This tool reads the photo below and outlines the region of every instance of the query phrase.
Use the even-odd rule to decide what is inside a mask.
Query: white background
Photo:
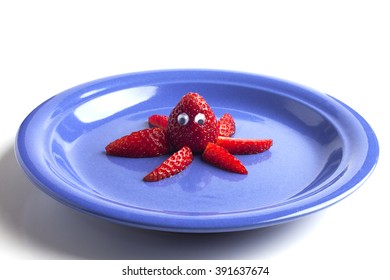
[[[388,275],[386,266],[389,252],[389,169],[388,96],[390,89],[390,10],[384,1],[164,1],[16,1],[0,1],[0,260],[12,261],[37,259],[259,259],[294,262],[301,267],[318,267],[318,274],[334,270],[349,275]],[[32,185],[18,166],[14,157],[13,144],[18,127],[29,112],[46,99],[73,86],[102,77],[123,73],[168,68],[205,68],[235,70],[268,75],[300,83],[336,97],[356,110],[371,124],[379,139],[381,152],[379,163],[373,174],[361,188],[343,201],[325,210],[300,220],[274,227],[245,232],[203,235],[163,233],[130,228],[87,216],[58,203]]]

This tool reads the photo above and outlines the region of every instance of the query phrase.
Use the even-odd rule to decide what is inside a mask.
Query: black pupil
[[[180,117],[179,120],[179,124],[181,125],[185,124],[186,120],[186,118],[184,117]]]

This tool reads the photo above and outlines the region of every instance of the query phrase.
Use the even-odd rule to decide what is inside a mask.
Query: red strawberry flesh
[[[223,147],[227,150],[232,154],[254,154],[263,152],[267,150],[271,147],[273,143],[273,139],[246,139],[238,138],[222,137],[218,137],[216,144]]]
[[[172,176],[181,172],[189,166],[193,160],[193,156],[191,151],[189,147],[184,147],[178,151],[171,156],[149,174],[145,176],[143,180],[149,182],[153,182],[161,180]]]
[[[206,148],[202,156],[203,160],[215,166],[228,171],[241,174],[246,174],[248,173],[245,167],[236,157],[231,154],[224,148],[213,143],[209,143]]]
[[[153,157],[169,153],[169,147],[168,140],[166,135],[166,131],[160,128],[152,128],[150,129],[146,129],[134,132],[128,135],[126,135],[114,141],[107,145],[105,149],[107,155],[112,155],[117,156],[137,158],[148,157]]]
[[[235,123],[233,118],[230,114],[226,113],[220,118],[218,122],[219,136],[230,137],[235,133]]]
[[[155,114],[155,115],[150,116],[148,119],[149,125],[152,127],[158,127],[164,129],[166,129],[168,125],[168,116]]]
[[[186,145],[195,153],[203,152],[208,142],[215,142],[218,135],[218,129],[217,120],[213,112],[202,96],[194,92],[190,92],[183,96],[182,98],[170,114],[168,121],[168,126],[167,130],[170,144],[171,144],[174,150],[178,150]]]

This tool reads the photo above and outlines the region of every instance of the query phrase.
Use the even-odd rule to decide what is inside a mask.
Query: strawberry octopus
[[[159,115],[151,115],[148,120],[150,127],[124,136],[108,144],[105,149],[107,155],[136,158],[147,157],[154,157],[174,153],[142,179],[148,182],[158,181],[172,176],[181,172],[189,166],[193,160],[193,154],[201,154],[204,161],[222,169],[240,174],[248,174],[246,168],[234,154],[254,154],[263,152],[269,149],[273,143],[272,139],[247,139],[230,137],[235,133],[235,123],[233,117],[226,113],[218,120],[210,107],[202,96],[197,93],[191,92],[183,96],[169,116]]]

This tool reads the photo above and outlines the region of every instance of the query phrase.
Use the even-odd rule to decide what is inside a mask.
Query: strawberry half
[[[143,180],[149,182],[153,182],[161,180],[172,176],[181,172],[188,167],[191,163],[193,159],[193,155],[189,147],[183,147],[178,151],[171,156],[160,165],[154,170],[143,178]]]
[[[233,118],[230,114],[226,113],[220,118],[218,122],[219,136],[230,137],[235,133],[235,123]]]
[[[117,156],[137,158],[146,157],[153,157],[169,153],[169,147],[168,140],[166,135],[166,131],[160,128],[152,128],[150,129],[146,129],[134,132],[128,135],[122,137],[114,141],[107,145],[105,149],[107,155],[112,155]]]
[[[164,129],[166,129],[168,125],[168,116],[155,114],[155,115],[150,116],[148,119],[149,125],[152,127],[158,127]]]
[[[227,150],[232,154],[254,154],[263,152],[267,150],[271,147],[273,143],[273,139],[244,139],[238,138],[222,137],[218,137],[216,144],[223,147]]]
[[[228,171],[241,174],[246,174],[248,173],[244,165],[236,157],[231,154],[224,148],[215,144],[210,142],[207,146],[202,156],[203,160],[215,166]]]
[[[170,114],[168,121],[168,126],[167,130],[169,141],[175,151],[187,145],[194,153],[203,152],[209,142],[215,142],[218,135],[218,129],[217,120],[213,112],[202,96],[194,92],[190,92],[183,96],[182,98]]]

